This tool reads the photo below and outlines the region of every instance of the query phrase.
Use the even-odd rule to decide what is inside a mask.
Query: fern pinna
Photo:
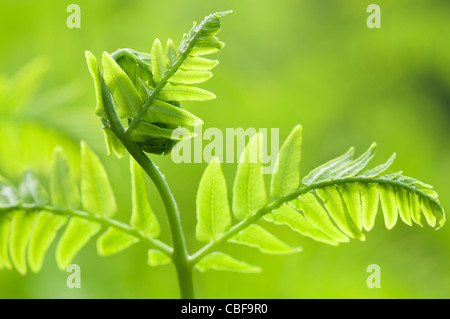
[[[4,178],[0,178],[0,268],[14,268],[24,275],[28,267],[35,272],[40,270],[47,251],[59,230],[65,227],[56,249],[56,262],[63,271],[92,237],[102,231],[97,240],[97,251],[102,256],[114,254],[136,243],[148,246],[147,260],[150,267],[173,262],[177,272],[182,297],[194,298],[192,270],[225,270],[256,273],[260,268],[234,258],[220,251],[221,244],[228,242],[258,248],[261,252],[271,254],[285,254],[300,251],[300,247],[291,247],[266,230],[260,223],[266,222],[289,226],[294,231],[318,241],[334,245],[354,239],[364,240],[364,232],[373,228],[377,211],[382,211],[387,229],[393,228],[399,219],[409,225],[423,223],[422,217],[432,227],[442,227],[446,218],[436,193],[431,186],[397,172],[387,172],[395,158],[395,154],[384,163],[369,169],[365,169],[375,154],[376,144],[355,159],[353,149],[311,171],[301,181],[300,171],[302,127],[297,125],[284,143],[279,153],[270,186],[270,202],[267,198],[261,159],[261,137],[258,133],[248,143],[240,158],[233,187],[232,204],[228,202],[227,185],[218,159],[213,159],[202,176],[196,197],[197,217],[196,238],[205,245],[194,254],[189,254],[186,246],[177,205],[164,177],[144,152],[155,154],[168,154],[177,141],[173,131],[180,127],[190,129],[195,125],[201,124],[201,120],[181,107],[181,102],[188,100],[206,100],[214,98],[214,94],[190,85],[207,81],[211,76],[210,70],[218,63],[200,56],[218,51],[224,45],[214,36],[220,30],[220,19],[226,13],[217,13],[208,16],[185,35],[178,48],[169,39],[164,53],[160,40],[155,40],[150,54],[137,52],[130,49],[121,49],[112,54],[102,53],[101,72],[94,54],[86,52],[89,69],[93,78],[97,97],[96,114],[100,116],[105,134],[108,150],[122,157],[126,149],[130,154],[132,205],[129,224],[111,219],[117,209],[115,198],[106,172],[99,159],[83,141],[81,145],[81,174],[79,184],[71,176],[66,156],[61,148],[56,148],[53,157],[49,191],[45,190],[33,172],[26,172],[22,182],[16,187]],[[145,173],[153,180],[165,206],[172,238],[171,245],[159,241],[160,227],[148,199]]]

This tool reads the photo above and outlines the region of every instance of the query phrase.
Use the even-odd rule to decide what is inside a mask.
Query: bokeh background
[[[366,8],[372,1],[337,0],[295,1],[242,0],[198,1],[76,0],[81,9],[81,29],[69,29],[66,25],[68,1],[1,0],[0,5],[0,174],[17,182],[26,167],[37,169],[45,184],[52,147],[62,145],[69,153],[74,171],[78,172],[79,141],[84,139],[101,157],[109,173],[119,206],[117,220],[128,221],[130,212],[130,193],[128,159],[107,158],[99,120],[94,114],[95,98],[92,81],[86,66],[84,51],[88,49],[98,56],[105,50],[111,52],[124,46],[148,53],[155,36],[165,41],[170,36],[177,44],[193,22],[212,12],[232,9],[234,13],[224,18],[220,38],[228,45],[214,57],[220,60],[213,79],[202,86],[218,95],[214,102],[186,103],[185,107],[204,120],[206,127],[280,128],[280,139],[284,139],[297,123],[304,127],[302,174],[353,146],[362,153],[374,140],[379,144],[377,160],[382,163],[394,150],[398,155],[394,168],[434,185],[446,210],[450,212],[450,44],[450,2],[446,0],[376,0],[381,7],[381,29],[368,29]],[[366,242],[355,241],[336,247],[318,243],[290,231],[286,227],[267,225],[269,229],[290,244],[303,247],[303,252],[287,256],[266,256],[251,248],[227,245],[224,250],[252,264],[261,265],[264,271],[258,275],[221,272],[195,273],[195,288],[199,298],[450,298],[450,229],[447,225],[438,231],[430,228],[400,224],[388,232],[379,213],[374,231],[368,233]],[[0,271],[0,298],[178,298],[178,289],[174,267],[170,265],[153,268],[146,265],[146,249],[138,245],[111,257],[98,257],[93,240],[74,260],[82,268],[82,289],[68,289],[65,284],[68,274],[57,269],[52,244],[41,273],[21,276],[15,271]],[[201,246],[194,239],[196,188],[206,164],[172,164],[170,157],[153,158],[165,174],[178,201],[189,248],[192,253]],[[370,289],[366,286],[367,266],[374,263],[381,266],[381,289]],[[163,227],[162,240],[170,241],[166,219],[155,189],[151,188],[152,205]],[[230,195],[236,164],[225,164],[224,168]]]

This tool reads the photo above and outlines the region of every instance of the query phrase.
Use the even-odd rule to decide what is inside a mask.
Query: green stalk
[[[152,180],[158,191],[164,204],[169,222],[173,244],[173,250],[172,259],[177,271],[178,278],[181,296],[184,299],[194,299],[192,271],[189,261],[189,256],[185,242],[179,214],[175,199],[164,177],[154,164],[131,138],[127,136],[115,110],[109,92],[103,79],[102,80],[102,98],[104,103],[105,109],[110,125],[111,130],[120,140],[130,154],[143,169]]]
[[[171,232],[174,250],[173,253],[173,259],[178,275],[180,289],[182,298],[186,298],[190,299],[194,298],[192,278],[192,270],[188,262],[189,258],[185,242],[179,214],[175,199],[164,177],[151,160],[146,156],[135,142],[127,138],[123,138],[121,141],[130,154],[138,163],[152,180],[159,192],[162,200],[166,209],[168,219]]]

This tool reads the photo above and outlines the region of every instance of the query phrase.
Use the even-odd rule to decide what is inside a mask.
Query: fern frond
[[[108,228],[97,240],[98,255],[104,256],[119,252],[137,242],[142,242],[164,254],[170,259],[172,248],[155,239],[159,234],[159,226],[148,202],[147,192],[141,169],[132,163],[133,208],[130,225],[110,219],[116,210],[114,196],[105,171],[97,156],[88,147],[82,142],[81,153],[81,186],[76,185],[71,175],[65,154],[61,148],[56,148],[53,156],[49,195],[32,171],[25,174],[23,180],[17,188],[4,178],[0,177],[0,268],[15,269],[22,274],[26,274],[28,266],[35,273],[41,269],[45,256],[59,229],[67,224],[56,248],[56,260],[60,269],[64,270],[91,238],[99,232],[104,225]]]
[[[183,101],[204,101],[214,99],[215,95],[208,91],[192,85],[207,82],[212,76],[211,70],[217,65],[219,61],[199,57],[214,53],[225,46],[215,35],[220,31],[221,24],[219,19],[229,12],[218,12],[205,17],[199,25],[195,23],[189,32],[185,34],[177,49],[172,40],[168,39],[165,51],[159,39],[155,39],[150,53],[143,53],[128,49],[121,49],[111,54],[104,52],[102,56],[103,76],[107,88],[111,94],[114,107],[120,118],[128,118],[129,126],[126,131],[141,147],[144,151],[158,154],[168,154],[177,140],[171,138],[171,133],[178,127],[190,127],[203,124],[200,119],[194,123],[186,124],[196,117],[187,111],[177,112],[177,122],[173,121],[174,108],[180,108]],[[93,77],[98,100],[97,104],[96,113],[105,120],[104,102],[100,93],[101,87],[101,78],[96,59],[88,50],[86,54],[88,66]],[[161,136],[156,129],[148,130],[139,130],[143,123],[166,130],[167,135]],[[167,109],[167,112],[160,112],[155,116],[155,108]],[[106,141],[111,144],[111,139]]]
[[[324,164],[313,170],[303,178],[303,182],[306,186],[287,196],[287,200],[283,201],[283,208],[278,209],[264,218],[275,223],[287,225],[302,234],[317,240],[335,244],[352,238],[364,240],[363,230],[369,231],[373,228],[377,212],[381,206],[386,227],[390,229],[395,226],[399,218],[408,225],[412,225],[412,221],[422,226],[421,215],[423,215],[430,226],[441,228],[445,221],[444,210],[439,201],[437,194],[430,186],[410,177],[405,176],[400,172],[389,174],[385,172],[394,160],[395,154],[389,158],[387,162],[372,169],[365,169],[369,162],[375,154],[376,144],[372,144],[370,148],[358,158],[353,159],[353,148],[341,156]],[[301,224],[288,218],[293,216],[292,211],[301,216],[303,223]],[[320,232],[320,237],[307,232],[311,229],[315,229]]]
[[[366,240],[363,231],[369,231],[373,228],[378,210],[382,211],[386,228],[391,229],[396,225],[399,219],[410,226],[414,222],[422,227],[422,215],[429,226],[441,228],[445,221],[445,213],[432,186],[410,177],[404,176],[402,172],[385,173],[395,159],[395,153],[384,163],[370,169],[366,168],[376,152],[375,142],[360,156],[354,159],[354,149],[350,148],[346,153],[314,169],[303,178],[303,187],[300,183],[301,126],[296,126],[285,142],[278,156],[277,162],[278,170],[272,175],[271,192],[274,201],[265,205],[265,199],[260,197],[264,190],[260,161],[240,161],[236,176],[234,191],[234,214],[240,221],[223,234],[215,237],[192,257],[191,264],[204,263],[214,263],[215,259],[210,257],[220,244],[227,242],[242,244],[257,248],[266,253],[295,253],[299,248],[293,249],[259,226],[254,225],[262,219],[280,225],[286,225],[302,235],[327,244],[336,245],[353,239]],[[251,155],[259,157],[258,136],[254,136],[241,155],[248,159]],[[208,207],[206,202],[196,208],[203,211],[199,224],[207,220],[203,207]],[[200,187],[198,196],[206,192]],[[215,269],[213,264],[207,268]],[[207,202],[209,198],[202,198]]]

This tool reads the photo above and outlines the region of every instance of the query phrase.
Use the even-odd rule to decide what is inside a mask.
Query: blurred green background
[[[449,1],[380,0],[382,29],[368,29],[366,8],[372,1],[337,0],[295,1],[242,0],[214,1],[181,0],[149,1],[77,0],[81,10],[81,29],[69,29],[66,25],[68,1],[4,1],[0,3],[0,174],[17,182],[26,166],[35,168],[46,182],[52,147],[63,145],[73,160],[73,170],[77,170],[79,140],[85,140],[100,155],[109,174],[120,207],[116,219],[127,222],[130,212],[130,193],[128,159],[107,158],[100,122],[94,114],[95,98],[92,80],[86,66],[84,51],[89,49],[98,56],[104,51],[112,52],[124,46],[148,53],[155,36],[164,41],[170,36],[178,45],[183,33],[189,30],[192,22],[212,12],[232,9],[234,13],[224,18],[220,38],[228,45],[214,57],[220,60],[213,79],[203,86],[217,95],[217,100],[200,103],[185,103],[186,108],[203,119],[206,127],[279,128],[282,141],[298,122],[304,127],[302,174],[353,146],[361,153],[375,140],[379,145],[377,160],[382,163],[394,150],[399,155],[393,168],[434,185],[446,210],[450,212],[450,43]],[[368,233],[366,242],[353,241],[338,247],[317,243],[281,227],[267,225],[269,229],[290,244],[303,246],[303,253],[286,256],[266,256],[251,248],[227,245],[225,251],[252,264],[262,265],[264,271],[259,274],[240,274],[223,272],[195,273],[195,287],[198,298],[450,298],[450,228],[447,224],[441,231],[400,224],[388,232],[379,213],[373,232]],[[54,258],[55,242],[49,250],[42,272],[21,277],[16,271],[0,271],[0,298],[178,298],[178,288],[173,265],[152,268],[146,265],[146,250],[138,245],[111,257],[98,257],[93,240],[73,261],[81,266],[82,289],[66,288],[67,273],[58,270]],[[153,157],[165,174],[178,202],[190,252],[200,248],[194,237],[196,188],[206,164],[172,164],[170,157]],[[367,266],[375,263],[381,266],[381,289],[370,289],[366,286]],[[170,241],[166,219],[156,192],[153,187],[151,193],[152,204],[163,227],[162,240]],[[224,168],[230,195],[236,164],[224,164]]]

